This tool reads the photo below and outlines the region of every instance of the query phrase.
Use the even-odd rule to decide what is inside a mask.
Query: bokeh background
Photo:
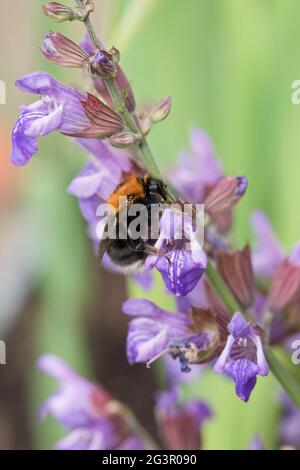
[[[7,84],[7,105],[0,105],[0,337],[7,344],[7,364],[0,366],[0,449],[50,448],[63,432],[50,418],[42,425],[36,418],[37,409],[55,385],[36,370],[35,362],[40,353],[50,352],[60,355],[81,373],[103,384],[118,398],[131,405],[144,425],[155,432],[152,408],[154,391],[160,384],[160,375],[155,369],[147,370],[142,366],[128,367],[125,356],[126,319],[121,312],[121,304],[126,296],[126,285],[123,278],[98,270],[77,204],[64,190],[82,164],[84,156],[71,140],[57,134],[40,140],[40,152],[25,169],[14,168],[9,161],[11,127],[18,114],[18,106],[33,99],[14,89],[15,80],[30,71],[40,69],[49,71],[65,83],[85,85],[86,78],[79,72],[56,68],[42,58],[38,48],[47,30],[58,30],[78,41],[83,37],[82,24],[53,24],[41,14],[42,0],[15,0],[1,4],[0,29],[0,78]],[[292,82],[300,77],[300,4],[297,0],[95,0],[94,24],[107,45],[121,48],[123,66],[140,102],[150,102],[171,94],[174,107],[168,120],[155,128],[149,140],[159,165],[166,168],[174,161],[179,150],[187,148],[189,129],[194,125],[204,128],[211,137],[227,173],[246,174],[249,179],[249,191],[237,210],[235,237],[239,244],[252,240],[249,216],[253,208],[262,208],[269,215],[285,248],[289,249],[300,237],[299,186],[300,160],[300,107],[291,103]],[[232,384],[222,377],[207,373],[185,393],[206,397],[214,409],[216,417],[205,426],[204,447],[211,449],[246,449],[254,436],[259,435],[269,449],[277,446],[280,410],[277,404],[279,391],[273,378],[260,379],[248,405],[241,403],[233,393]],[[155,296],[164,301],[159,290]]]

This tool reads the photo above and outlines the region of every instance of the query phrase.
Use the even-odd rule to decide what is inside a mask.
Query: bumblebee
[[[166,184],[160,180],[149,175],[144,177],[130,176],[120,183],[107,201],[111,208],[114,216],[115,232],[116,238],[106,238],[100,242],[98,254],[98,260],[100,263],[105,252],[106,252],[113,263],[126,273],[131,273],[138,272],[143,266],[146,259],[149,254],[160,254],[151,244],[151,240],[145,240],[140,238],[136,239],[132,237],[128,228],[131,222],[133,222],[136,216],[128,215],[128,208],[136,204],[140,204],[146,207],[148,211],[148,222],[150,222],[151,206],[155,204],[169,204],[172,199],[168,192]],[[126,226],[126,236],[121,238],[122,226]],[[125,201],[125,220],[124,217],[124,211],[120,201]]]

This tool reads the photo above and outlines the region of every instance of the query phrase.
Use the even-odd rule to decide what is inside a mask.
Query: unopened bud
[[[42,52],[47,59],[52,62],[62,66],[84,68],[88,63],[89,56],[75,43],[63,35],[59,33],[55,33],[51,32],[53,33],[48,33],[43,42]]]
[[[153,123],[157,123],[163,120],[169,115],[171,108],[172,101],[171,97],[167,97],[162,100],[150,111],[149,116],[150,118]]]
[[[116,147],[121,148],[125,148],[131,145],[136,143],[140,138],[140,136],[131,132],[127,131],[122,131],[118,133],[111,136],[109,140],[110,144]]]
[[[223,252],[218,253],[217,260],[217,268],[231,292],[241,305],[246,308],[251,306],[253,302],[254,292],[254,286],[253,273],[251,261],[251,254],[249,246],[247,246],[242,250],[233,251],[233,253]]]
[[[53,20],[57,22],[74,21],[74,20],[85,21],[89,15],[94,9],[94,3],[90,0],[86,0],[84,8],[71,8],[61,4],[57,2],[51,2],[47,4],[42,7],[44,14]]]
[[[118,64],[120,60],[120,51],[114,47],[113,48],[109,50],[109,54],[110,54],[112,59],[115,64]]]
[[[270,291],[268,300],[268,304],[272,310],[278,311],[282,310],[288,306],[296,304],[300,302],[300,269],[299,265],[295,264],[290,260],[286,258],[281,264],[278,268],[273,278]]]
[[[205,205],[205,211],[212,216],[218,213],[226,211],[232,208],[241,198],[244,194],[247,188],[247,178],[243,176],[239,176],[237,177],[226,177],[220,180],[212,189],[208,195],[204,203]]]
[[[146,136],[149,132],[150,131],[153,124],[153,123],[149,117],[148,113],[142,113],[139,117],[139,126],[143,135]]]
[[[90,56],[89,60],[90,62],[90,70],[92,74],[98,75],[104,78],[115,78],[117,74],[116,69],[116,65],[111,54],[107,51],[98,47]]]

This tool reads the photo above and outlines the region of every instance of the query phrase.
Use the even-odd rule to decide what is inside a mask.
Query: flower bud
[[[249,246],[246,246],[242,251],[238,250],[232,253],[220,252],[217,257],[217,268],[231,292],[241,305],[246,308],[251,306],[253,302],[254,292],[254,283],[252,266],[251,261],[251,254]]]
[[[104,78],[115,78],[117,74],[116,67],[113,57],[110,53],[105,50],[98,47],[92,53],[89,58],[90,66],[90,70],[92,74],[98,75]]]
[[[202,440],[202,427],[205,421],[212,417],[212,411],[206,403],[198,399],[192,399],[182,402],[178,391],[174,388],[166,392],[160,393],[157,397],[156,401],[155,414],[166,448],[172,450],[178,450],[182,449],[189,450],[197,450],[201,448]]]
[[[212,216],[218,213],[226,211],[232,208],[240,199],[244,194],[247,188],[248,183],[246,177],[242,176],[236,177],[226,177],[221,179],[213,188],[208,195],[204,203],[206,212]]]
[[[150,111],[149,116],[151,120],[153,123],[157,123],[163,120],[169,115],[171,108],[172,101],[171,97],[167,97],[163,99]]]
[[[142,113],[139,117],[139,126],[143,135],[146,136],[150,131],[152,127],[153,123],[149,117],[148,113],[144,112],[146,113]]]
[[[118,64],[120,60],[120,51],[114,47],[111,50],[110,48],[109,54],[111,55],[112,59],[115,64]]]
[[[94,9],[93,1],[87,0],[85,4],[85,7],[81,8],[77,7],[78,8],[71,8],[61,4],[57,2],[50,2],[42,7],[44,14],[53,20],[57,22],[72,21],[77,20],[81,21],[85,21],[89,15]]]
[[[84,68],[88,62],[89,58],[87,54],[75,43],[63,35],[59,33],[50,32],[44,39],[43,46],[41,50],[44,56],[50,61],[59,65],[67,67]]]
[[[287,307],[300,302],[300,269],[299,265],[293,263],[290,259],[285,259],[281,264],[277,270],[272,281],[271,288],[269,296],[268,303],[271,309],[278,311],[282,310]]]
[[[111,136],[109,140],[110,144],[114,146],[115,147],[121,148],[125,148],[135,143],[139,140],[140,136],[129,131],[122,131],[118,133]]]

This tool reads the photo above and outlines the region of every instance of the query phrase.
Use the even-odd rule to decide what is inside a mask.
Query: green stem
[[[300,385],[290,371],[284,367],[280,361],[279,361],[274,353],[268,345],[265,349],[265,354],[271,369],[273,373],[279,382],[288,394],[291,399],[296,406],[300,409]]]
[[[124,100],[120,95],[113,79],[107,79],[105,82],[108,88],[111,97],[114,103],[116,110],[122,117],[124,122],[131,131],[136,134],[140,132],[138,127],[133,116],[132,115],[127,109],[125,105]]]
[[[140,130],[133,115],[127,109],[123,98],[120,94],[113,79],[107,79],[106,82],[109,92],[118,113],[122,116],[124,124],[135,134],[139,134]],[[139,150],[142,156],[143,161],[146,169],[148,170],[150,174],[162,180],[162,177],[145,137],[144,135],[142,139],[138,146]],[[88,17],[84,22],[88,33],[94,46],[97,47],[102,47],[102,45],[100,44],[96,34],[91,22]],[[78,7],[84,7],[84,3],[83,0],[77,0]]]
[[[242,312],[242,308],[238,303],[225,284],[221,276],[213,265],[209,259],[205,273],[207,278],[218,295],[223,302],[226,308],[228,309],[229,313],[233,315],[236,311]]]
[[[146,430],[139,422],[131,411],[127,411],[125,418],[128,425],[136,434],[147,446],[148,450],[159,450],[159,445],[154,441],[152,437]]]
[[[143,139],[139,146],[141,153],[142,153],[144,162],[146,167],[149,171],[151,175],[160,179],[162,179],[162,177],[159,169],[154,159],[146,139]]]
[[[88,16],[85,21],[84,19],[84,23],[86,27],[88,33],[94,46],[97,47],[99,44],[99,42],[96,34],[89,18]],[[84,1],[82,0],[76,0],[79,7],[82,8],[85,6]]]

